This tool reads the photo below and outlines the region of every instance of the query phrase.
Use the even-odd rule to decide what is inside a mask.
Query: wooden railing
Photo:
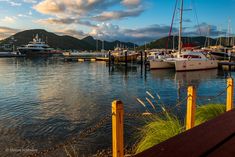
[[[124,155],[124,134],[123,130],[124,114],[124,106],[122,102],[117,100],[112,102],[112,139],[113,147],[112,145],[113,151],[113,157],[123,157]],[[195,123],[196,102],[196,91],[195,87],[191,86],[188,87],[187,101],[187,105],[186,122],[186,130],[188,130],[194,127]],[[227,90],[226,107],[226,111],[229,111],[233,109],[233,98],[234,82],[232,78],[228,78],[227,81]]]

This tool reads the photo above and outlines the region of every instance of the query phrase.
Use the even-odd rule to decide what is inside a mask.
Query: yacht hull
[[[218,68],[218,61],[216,60],[180,60],[176,61],[175,62],[175,70],[178,71],[185,71],[198,70],[202,70]]]
[[[175,66],[175,65],[170,62],[166,62],[162,60],[150,60],[150,69],[168,69],[176,67]]]
[[[38,50],[32,49],[34,50],[26,49],[20,49],[19,47],[18,51],[22,54],[28,57],[48,57],[52,56],[52,55],[51,51],[43,50]]]

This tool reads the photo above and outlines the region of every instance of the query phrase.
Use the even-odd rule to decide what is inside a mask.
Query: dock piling
[[[188,93],[187,97],[188,95],[187,102],[187,106],[186,121],[186,130],[188,130],[194,127],[195,122],[195,118],[196,104],[196,91],[195,87],[191,86],[189,86],[188,89]]]
[[[124,118],[123,120],[124,110],[123,103],[120,101],[117,100],[112,102],[112,133],[113,153],[113,157],[124,157],[124,139],[123,130],[123,126]]]
[[[125,65],[127,68],[127,51],[125,51]]]
[[[227,92],[226,107],[226,111],[229,111],[233,109],[233,94],[234,90],[233,92],[234,87],[234,83],[233,78],[228,78],[227,81]]]
[[[141,55],[141,67],[143,64],[143,51],[140,51]]]

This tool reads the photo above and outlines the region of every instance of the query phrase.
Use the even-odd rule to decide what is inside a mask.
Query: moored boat
[[[112,52],[112,56],[115,62],[126,62],[126,61],[128,62],[132,62],[137,60],[137,58],[139,55],[137,52],[124,49],[118,48],[117,48]]]
[[[42,41],[38,36],[38,33],[33,40],[34,41],[29,42],[29,44],[17,48],[20,53],[27,56],[28,57],[49,57],[53,55],[53,48],[49,47],[49,45]]]
[[[210,55],[207,55],[201,52],[196,52],[188,51],[190,52],[186,52],[180,56],[182,57],[180,58],[179,59],[174,61],[175,65],[175,70],[178,71],[185,71],[196,70],[200,70],[213,69],[218,67],[218,60],[213,59]]]

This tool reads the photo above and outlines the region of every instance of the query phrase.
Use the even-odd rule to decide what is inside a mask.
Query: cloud
[[[100,21],[107,21],[117,19],[121,19],[127,17],[136,17],[140,15],[144,10],[144,9],[140,7],[140,8],[133,9],[129,9],[124,11],[116,11],[104,12],[99,15],[98,15],[92,18],[95,20]]]
[[[15,23],[16,19],[16,17],[13,17],[5,16],[1,21],[5,23],[6,23],[10,24]]]
[[[60,13],[65,11],[65,6],[64,4],[59,2],[60,1],[46,0],[45,0],[34,6],[32,7],[36,10],[41,13],[46,14],[52,14],[52,15]]]
[[[70,17],[83,18],[89,19],[91,20],[96,19],[99,21],[105,20],[104,21],[115,19],[120,19],[124,17],[130,17],[137,16],[145,10],[141,1],[139,0],[131,0],[129,1],[123,0],[124,1],[116,0],[66,0],[44,0],[39,3],[33,6],[34,9],[39,12],[43,14],[52,15],[50,16],[55,16],[58,18],[66,18]],[[122,8],[122,10],[112,11],[110,11],[110,7],[118,6]],[[135,8],[130,8],[131,6],[135,6]]]
[[[23,2],[28,3],[37,3],[37,0],[23,0]]]
[[[73,29],[68,29],[64,30],[55,32],[56,34],[61,35],[67,35],[72,36],[76,38],[79,38],[80,39],[85,37],[89,35],[88,34],[82,31],[78,31]]]
[[[76,16],[87,15],[102,12],[102,10],[104,10],[113,5],[118,4],[119,0],[75,0],[44,0],[37,4],[38,5],[33,6],[34,9],[41,13],[46,14],[57,16],[68,15],[78,15]]]
[[[0,40],[8,37],[20,31],[21,30],[17,29],[6,27],[0,26]]]
[[[88,21],[86,21],[74,18],[60,18],[62,19],[58,18],[50,18],[46,19],[40,19],[35,22],[43,24],[49,25],[47,24],[55,25],[59,24],[64,25],[74,24],[78,24],[90,27],[96,27],[96,25]]]
[[[0,0],[0,2],[6,2],[12,6],[21,6],[23,4],[19,3],[9,0]]]
[[[122,0],[122,4],[125,6],[130,7],[135,7],[139,5],[140,5],[141,1],[142,0]]]
[[[102,23],[98,25],[97,26],[97,27],[93,29],[89,34],[99,39],[112,41],[115,40],[127,41],[132,42],[138,43],[149,42],[158,39],[162,37],[167,36],[170,29],[170,26],[153,25],[142,28],[130,29],[123,29],[118,26],[119,25],[114,25],[110,23]],[[173,28],[173,31],[178,31],[178,29],[177,28]]]
[[[226,30],[221,30],[219,31],[218,27],[214,25],[212,25],[208,24],[204,22],[198,25],[196,25],[190,28],[186,28],[183,34],[189,36],[200,36],[198,35],[205,36],[216,37],[221,36],[226,34]]]

